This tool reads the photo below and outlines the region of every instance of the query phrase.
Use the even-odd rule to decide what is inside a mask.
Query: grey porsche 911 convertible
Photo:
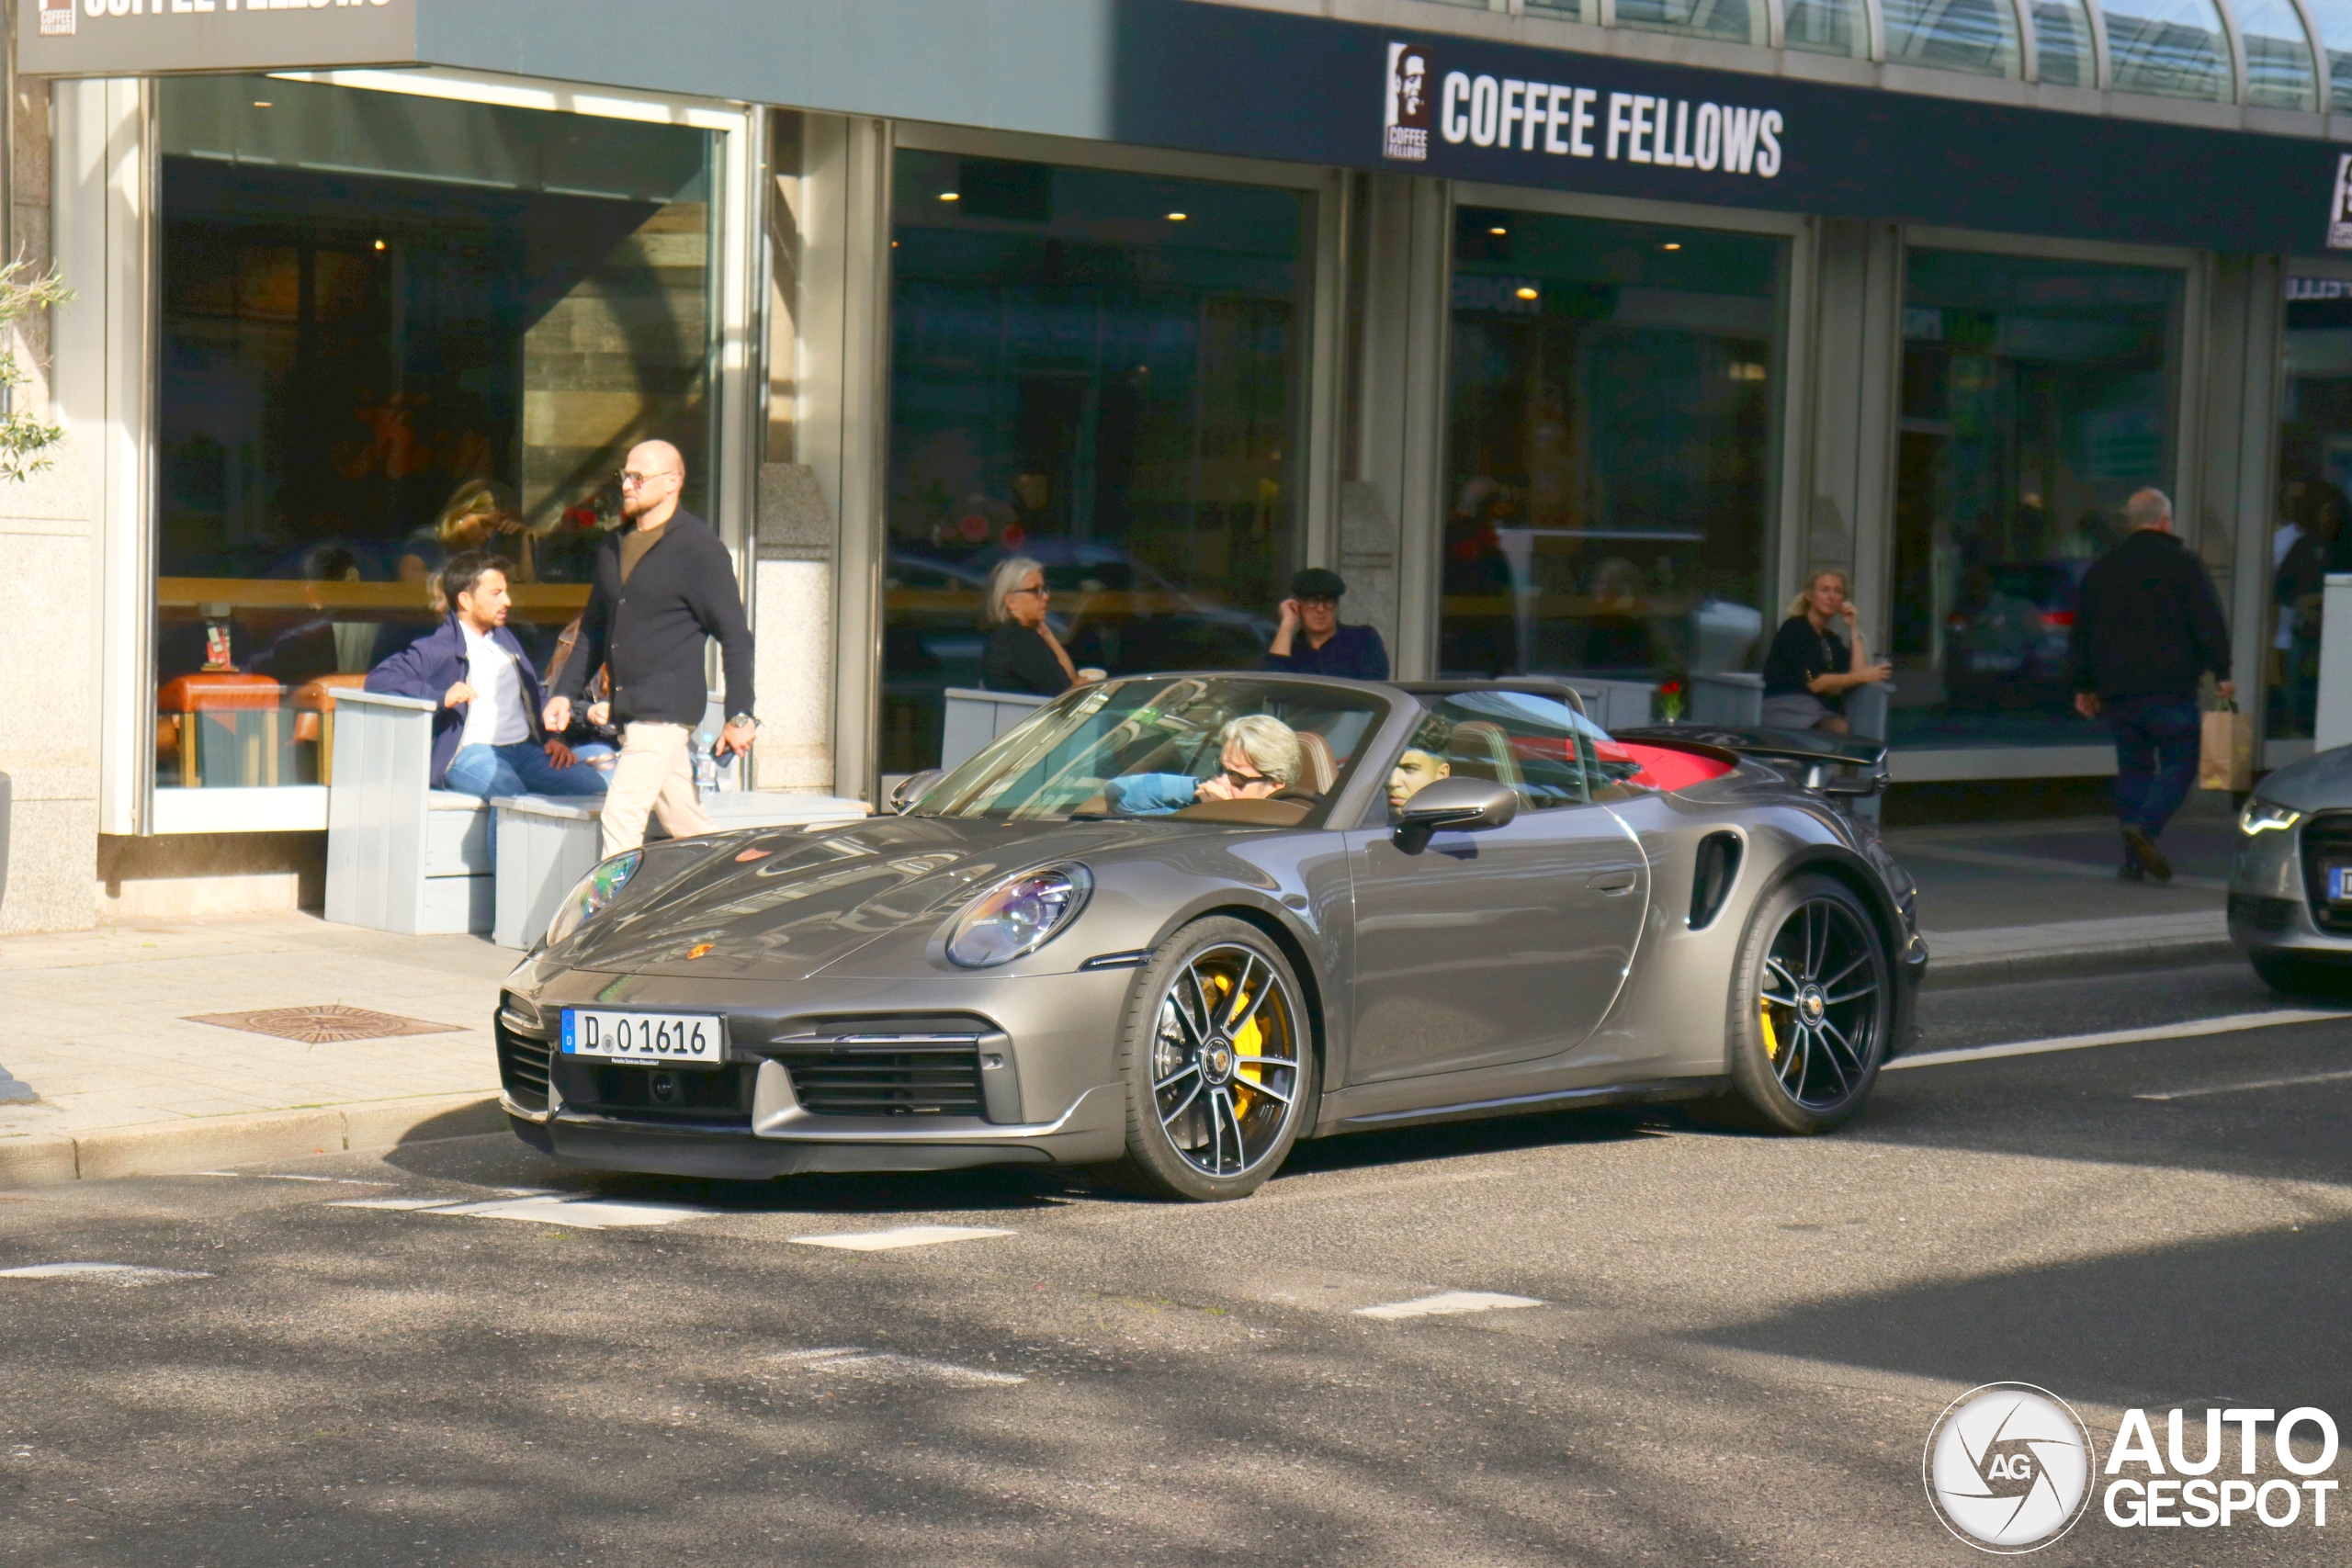
[[[1186,674],[1128,678],[1073,690],[950,773],[910,779],[889,814],[848,827],[758,829],[650,845],[595,867],[505,987],[495,1021],[506,1111],[522,1139],[560,1160],[605,1168],[727,1178],[1048,1163],[1093,1167],[1131,1190],[1193,1201],[1245,1197],[1279,1168],[1297,1139],[1375,1128],[1636,1101],[1685,1100],[1703,1118],[1800,1134],[1834,1129],[1863,1106],[1881,1065],[1906,1041],[1927,953],[1915,924],[1913,884],[1845,799],[1877,788],[1883,749],[1811,734],[1672,727],[1611,736],[1587,719],[1572,688],[1540,681],[1389,685],[1272,675]]]

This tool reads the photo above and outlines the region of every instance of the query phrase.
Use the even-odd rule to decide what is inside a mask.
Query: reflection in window
[[[2278,462],[2279,490],[2268,558],[2272,579],[2266,732],[2274,739],[2312,737],[2318,686],[2320,617],[2324,579],[2328,573],[2352,571],[2352,282],[2301,277],[2288,279]]]
[[[2323,46],[2327,51],[2330,76],[2330,107],[2336,112],[2352,112],[2352,0],[2308,0]]]
[[[608,482],[631,442],[662,435],[686,457],[688,509],[707,511],[711,136],[697,130],[254,77],[168,77],[160,87],[162,243],[157,509],[158,784],[166,787],[321,783],[336,690],[435,626],[425,580],[455,550],[487,546],[517,564],[510,625],[543,670],[561,627],[577,614],[613,500]]]
[[[2231,53],[2213,0],[2102,0],[2102,12],[2108,40],[2113,90],[2203,101],[2228,102],[2233,95]]]
[[[1895,667],[1892,739],[1907,746],[2090,744],[2104,736],[2074,714],[2066,654],[2077,589],[2088,563],[2122,536],[2120,507],[2132,491],[2149,484],[2171,490],[2173,394],[2181,275],[2166,270],[1919,249],[1906,262],[1891,647]]]
[[[1769,40],[1764,0],[1619,0],[1614,12],[1617,26],[1637,29],[1705,37],[1762,46]]]
[[[2007,0],[1882,0],[1887,61],[1894,62],[1998,76],[2016,76],[2021,73],[2015,17]]]
[[[1528,13],[1598,26],[1600,20],[1598,0],[1526,0],[1525,9]]]
[[[938,758],[945,688],[979,686],[984,583],[996,562],[1021,554],[1040,562],[1051,594],[1050,623],[1077,666],[1124,672],[1255,667],[1298,554],[1296,480],[1311,198],[1298,192],[906,151],[895,162],[892,408],[888,473],[882,771],[932,767]]]
[[[1859,0],[1787,0],[1783,25],[1785,43],[1789,49],[1851,58],[1868,57],[1868,25]]]
[[[2096,85],[2096,60],[2089,23],[2081,0],[2032,0],[2032,14],[2037,41],[2037,73],[2041,82],[2070,86],[2091,87]]]
[[[1566,671],[1646,683],[1683,672],[1747,668],[1761,633],[1762,565],[1770,515],[1787,244],[1774,238],[1466,208],[1459,216],[1453,310],[1447,516],[1442,538],[1440,666],[1448,676]]]
[[[2237,0],[2234,7],[2247,62],[2247,103],[2279,108],[2310,110],[2317,107],[2316,79],[2310,44],[2293,0]]]

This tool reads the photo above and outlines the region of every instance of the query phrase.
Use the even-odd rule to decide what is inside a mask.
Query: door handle
[[[1607,895],[1615,895],[1628,891],[1635,886],[1638,878],[1633,870],[1617,870],[1595,874],[1588,880],[1587,888]]]

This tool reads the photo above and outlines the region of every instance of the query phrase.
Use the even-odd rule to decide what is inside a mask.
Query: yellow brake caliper
[[[1759,1001],[1759,1010],[1763,1037],[1769,1060],[1777,1060],[1779,1043],[1772,1019],[1770,1001]]]

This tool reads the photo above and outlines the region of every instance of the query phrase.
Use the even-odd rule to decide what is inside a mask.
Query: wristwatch
[[[726,722],[728,727],[747,726],[756,730],[761,727],[761,721],[755,716],[748,713],[741,713],[729,716]]]

